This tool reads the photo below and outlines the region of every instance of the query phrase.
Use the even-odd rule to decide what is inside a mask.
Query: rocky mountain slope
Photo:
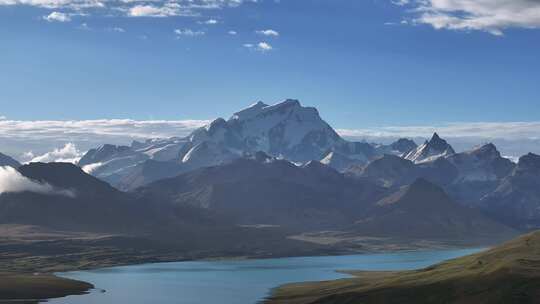
[[[517,165],[510,174],[500,181],[495,190],[482,198],[479,204],[480,208],[495,218],[499,220],[524,229],[530,229],[540,226],[540,156],[531,153],[520,158]]]
[[[21,164],[17,161],[11,157],[7,155],[0,153],[0,166],[7,166],[11,167],[16,168],[20,167]]]
[[[454,201],[439,187],[423,179],[418,179],[411,184],[384,198],[376,203],[376,207],[364,218],[359,219],[355,222],[354,229],[363,235],[394,237],[414,239],[467,239],[471,240],[477,238],[493,239],[496,235],[502,240],[506,240],[517,233],[513,230],[483,215],[477,210],[460,205]]]
[[[337,229],[353,222],[356,217],[367,209],[366,205],[383,196],[383,189],[370,183],[347,178],[342,174],[318,162],[313,161],[299,167],[287,161],[277,159],[258,153],[256,158],[241,158],[221,166],[203,168],[168,179],[158,181],[137,190],[136,194],[141,197],[157,197],[161,200],[175,202],[173,204],[195,206],[234,220],[238,225],[249,226],[266,225],[277,226],[301,232],[310,230]]]

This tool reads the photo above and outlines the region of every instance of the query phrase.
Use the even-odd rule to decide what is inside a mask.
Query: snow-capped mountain
[[[271,156],[288,160],[295,163],[306,163],[312,160],[323,160],[340,171],[352,164],[365,164],[376,157],[382,155],[380,151],[393,150],[387,147],[377,148],[370,144],[359,142],[350,142],[342,138],[320,116],[315,108],[302,106],[299,101],[290,99],[274,105],[258,102],[234,114],[227,120],[219,118],[205,126],[196,130],[186,138],[156,139],[143,142],[133,142],[131,146],[117,146],[107,145],[91,150],[80,160],[79,164],[85,171],[110,182],[115,185],[126,185],[125,179],[131,181],[135,180],[148,182],[149,179],[135,175],[143,174],[149,166],[143,164],[148,161],[168,162],[175,173],[203,167],[213,166],[227,163],[235,159],[261,151]],[[159,177],[154,173],[166,171],[166,166],[153,163],[152,168],[159,167],[159,170],[153,170],[151,181]]]
[[[364,164],[365,162],[366,161],[362,161],[354,160],[348,157],[347,156],[335,151],[330,151],[321,161],[320,159],[320,163],[333,168],[339,171],[344,171],[350,167],[355,165],[358,164]]]
[[[428,141],[407,153],[404,157],[405,159],[413,161],[415,163],[420,163],[434,160],[441,157],[446,157],[455,154],[454,149],[443,139],[441,139],[437,133],[434,133],[433,137]]]
[[[195,131],[189,138],[189,142],[185,147],[181,155],[182,163],[190,163],[195,156],[199,162],[202,158],[206,164],[215,164],[223,161],[215,155],[225,155],[225,160],[233,156],[262,151],[270,155],[283,158],[295,162],[304,162],[321,159],[331,150],[346,150],[347,154],[354,158],[368,159],[361,151],[356,151],[329,126],[319,115],[318,111],[312,107],[304,107],[296,100],[287,100],[271,106],[261,102],[256,103],[245,109],[233,114],[229,120],[217,119],[207,126]],[[200,145],[204,143],[205,145],[202,150]]]
[[[179,138],[171,138],[169,139],[154,139],[143,142],[134,141],[130,146],[118,146],[106,144],[98,148],[89,150],[80,160],[78,165],[86,172],[109,182],[115,185],[124,177],[128,176],[138,170],[137,166],[142,165],[146,161],[150,160],[164,162],[176,161],[180,150],[188,140]]]
[[[481,182],[497,182],[510,174],[516,165],[508,159],[503,157],[493,144],[488,144],[460,153],[452,153],[453,151],[436,133],[430,142],[418,147],[417,156],[422,156],[422,152],[426,152],[429,157],[416,162],[406,157],[402,158],[388,154],[371,162],[366,167],[352,167],[348,169],[349,174],[361,177],[374,178],[386,185],[397,186],[408,184],[412,180],[420,177],[425,178],[442,186]]]

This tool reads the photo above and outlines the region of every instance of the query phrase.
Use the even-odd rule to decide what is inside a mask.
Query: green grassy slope
[[[288,285],[278,288],[267,302],[269,304],[359,304],[382,303],[388,304],[421,303],[458,303],[462,304],[503,303],[537,303],[540,298],[540,232],[535,232],[520,237],[488,251],[452,260],[417,271],[391,272],[351,272],[355,278],[325,282],[296,284]]]

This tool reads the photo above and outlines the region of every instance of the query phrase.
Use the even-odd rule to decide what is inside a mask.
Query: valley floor
[[[262,258],[300,256],[335,255],[412,250],[441,249],[470,247],[478,244],[443,241],[424,241],[394,240],[386,238],[377,238],[355,237],[339,232],[324,232],[294,236],[287,241],[279,237],[267,239],[268,247],[257,250],[249,248],[226,251],[218,248],[201,251],[191,251],[183,248],[146,239],[116,235],[106,235],[52,231],[33,226],[15,225],[0,225],[0,301],[19,299],[43,299],[83,293],[93,286],[89,284],[55,277],[50,273],[78,270],[83,270],[125,265],[205,259]],[[282,245],[279,251],[270,249],[278,244]],[[293,303],[291,302],[275,302],[279,303]]]

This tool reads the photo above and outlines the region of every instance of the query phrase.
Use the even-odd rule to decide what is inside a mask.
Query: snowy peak
[[[341,153],[334,151],[330,151],[321,161],[320,159],[320,163],[333,168],[339,171],[344,171],[350,167],[356,164],[360,164],[363,162],[359,162],[346,156]]]
[[[262,151],[274,157],[283,157],[293,161],[303,162],[315,159],[322,159],[324,152],[332,149],[335,145],[344,141],[320,116],[315,108],[302,106],[298,100],[289,99],[274,105],[268,105],[262,102],[258,102],[232,115],[229,120],[217,119],[207,126],[194,132],[190,139],[193,147],[204,141],[208,141],[221,146],[233,154],[251,153]]]
[[[406,154],[404,158],[412,161],[416,163],[419,163],[436,160],[437,158],[444,157],[455,154],[454,150],[444,139],[440,138],[438,134],[434,133],[431,139],[415,149]]]
[[[98,162],[102,162],[122,155],[127,153],[131,151],[131,148],[127,146],[119,146],[108,144],[106,144],[94,149],[89,150],[80,160],[78,165],[83,166]]]
[[[243,120],[248,119],[259,114],[265,107],[269,106],[261,101],[259,101],[242,110],[238,112],[234,113],[230,120]]]
[[[440,138],[438,134],[434,133],[431,139],[428,143],[428,147],[433,150],[438,151],[450,151],[452,155],[453,154],[455,153],[453,149],[444,139]]]

